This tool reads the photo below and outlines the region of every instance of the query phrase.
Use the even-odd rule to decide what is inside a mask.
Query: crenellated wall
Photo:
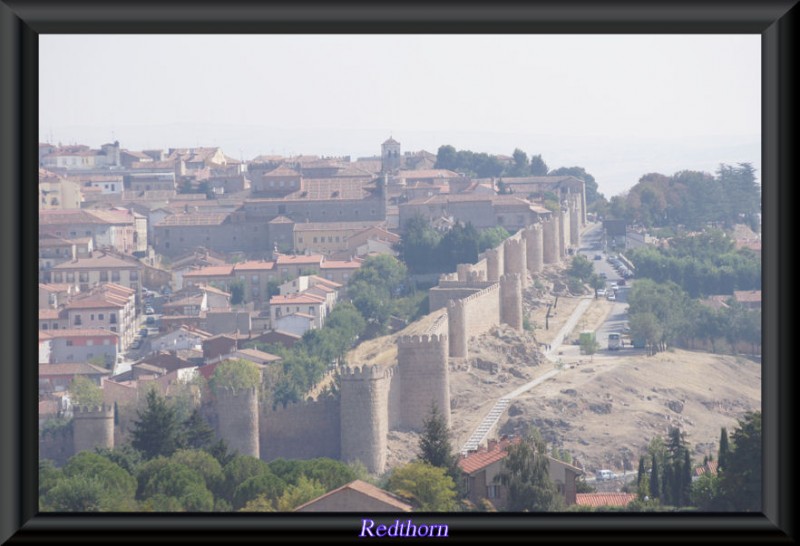
[[[467,357],[467,342],[469,338],[483,333],[500,323],[500,311],[499,284],[495,283],[490,286],[463,299],[448,302],[448,331],[450,339],[450,357]]]
[[[522,232],[526,242],[526,248],[527,268],[532,276],[542,271],[543,267],[543,249],[544,245],[543,240],[543,230],[541,224],[532,224]]]
[[[449,301],[462,299],[480,291],[496,283],[487,281],[464,282],[452,281],[449,280],[445,281],[440,280],[439,285],[430,289],[428,294],[429,302],[429,312],[446,307]]]
[[[73,408],[73,444],[74,454],[83,451],[92,451],[96,448],[114,448],[114,406],[101,405],[103,406],[77,406]]]
[[[218,432],[219,436],[224,439],[230,450],[245,455],[256,457],[260,457],[259,434],[259,416],[258,393],[257,388],[235,389],[224,387],[216,390],[216,396]]]
[[[520,275],[516,274],[507,274],[502,277],[500,282],[501,321],[518,330],[522,330],[523,326],[522,285]]]
[[[345,462],[360,460],[371,473],[381,473],[385,470],[388,427],[388,404],[389,390],[393,369],[375,365],[366,365],[362,367],[340,367],[341,425],[341,458]]]
[[[284,408],[280,403],[274,411],[269,405],[263,405],[259,422],[260,450],[260,458],[269,461],[279,458],[298,459],[308,459],[320,457],[339,459],[341,452],[341,424],[340,420],[341,410],[340,400],[329,396],[316,401],[312,400],[288,405]]]
[[[450,426],[450,403],[448,353],[448,336],[435,335],[403,336],[398,339],[398,362],[397,369],[392,381],[398,384],[402,395],[402,403],[399,408],[400,414],[398,426],[404,429],[421,431],[425,420],[429,415],[433,404],[435,404]]]
[[[505,274],[518,274],[521,280],[523,289],[525,289],[527,277],[527,259],[526,254],[527,244],[519,234],[506,239],[504,243],[504,268]]]

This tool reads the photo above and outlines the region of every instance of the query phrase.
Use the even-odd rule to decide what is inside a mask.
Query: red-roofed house
[[[624,507],[637,498],[637,495],[633,493],[609,492],[601,493],[577,493],[575,503],[580,506],[597,507]]]
[[[304,320],[309,321],[309,316],[313,328],[321,328],[324,323],[327,313],[326,298],[305,292],[302,293],[273,296],[270,300],[270,317],[274,328],[294,333],[298,333],[292,329],[288,329],[289,324],[279,323],[281,318],[291,315],[301,315]]]
[[[752,309],[757,309],[761,308],[761,290],[749,290],[745,291],[734,291],[733,295],[735,300],[736,301],[746,307]]]
[[[503,469],[503,462],[508,455],[507,449],[512,445],[520,442],[521,438],[504,438],[499,441],[490,440],[487,447],[471,452],[459,460],[459,468],[463,471],[469,499],[473,504],[478,505],[482,499],[487,499],[500,511],[508,505],[508,494],[507,487],[495,480]],[[576,503],[576,478],[584,473],[579,468],[562,461],[547,456],[549,464],[549,475],[567,505]]]
[[[61,312],[61,317],[66,317],[69,328],[76,329],[86,328],[104,330],[118,334],[118,349],[123,350],[132,342],[136,334],[136,318],[135,293],[132,289],[113,283],[104,283],[86,294],[73,298],[64,308]],[[40,326],[42,318],[40,312]]]
[[[386,491],[361,480],[355,480],[297,507],[294,511],[299,512],[357,512],[361,513],[384,512],[412,512],[412,506],[398,497]]]

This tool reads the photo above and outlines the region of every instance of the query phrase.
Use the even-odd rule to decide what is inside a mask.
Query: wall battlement
[[[378,365],[365,365],[361,366],[343,366],[338,369],[342,380],[350,381],[383,379],[392,377],[393,371],[393,367],[386,367]]]
[[[77,453],[98,448],[114,448],[114,406],[101,405],[99,406],[77,406],[73,408],[73,452]]]
[[[413,347],[430,345],[431,346],[440,346],[446,344],[448,339],[447,335],[443,334],[426,334],[422,335],[400,336],[397,341],[399,347]]]

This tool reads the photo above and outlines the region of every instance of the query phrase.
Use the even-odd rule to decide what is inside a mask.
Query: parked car
[[[597,481],[606,481],[611,480],[616,478],[616,474],[610,470],[606,469],[602,469],[596,472]]]
[[[615,301],[616,299],[616,297],[614,293],[613,292],[609,292],[607,295],[607,300],[611,301]]]
[[[130,349],[134,350],[138,350],[140,348],[141,344],[141,339],[137,338],[136,337],[130,347]]]
[[[154,314],[154,310],[151,306],[147,306],[145,310],[145,314],[147,315],[151,315]]]
[[[146,319],[146,324],[151,325],[151,324],[155,324],[155,317],[153,316],[148,316]]]
[[[602,255],[600,254],[595,254],[594,256],[594,260],[602,260]]]
[[[597,294],[599,297],[605,297],[607,293],[606,289],[602,288],[598,289]]]
[[[616,282],[612,282],[610,286],[610,289],[615,291],[616,290],[618,289],[618,283]]]
[[[139,335],[143,338],[148,336],[148,332],[149,332],[147,328],[141,328],[139,332]]]

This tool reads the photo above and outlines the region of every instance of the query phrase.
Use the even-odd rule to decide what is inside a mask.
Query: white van
[[[616,474],[610,470],[606,469],[598,470],[596,474],[597,477],[597,481],[604,481],[611,480],[616,478]]]

